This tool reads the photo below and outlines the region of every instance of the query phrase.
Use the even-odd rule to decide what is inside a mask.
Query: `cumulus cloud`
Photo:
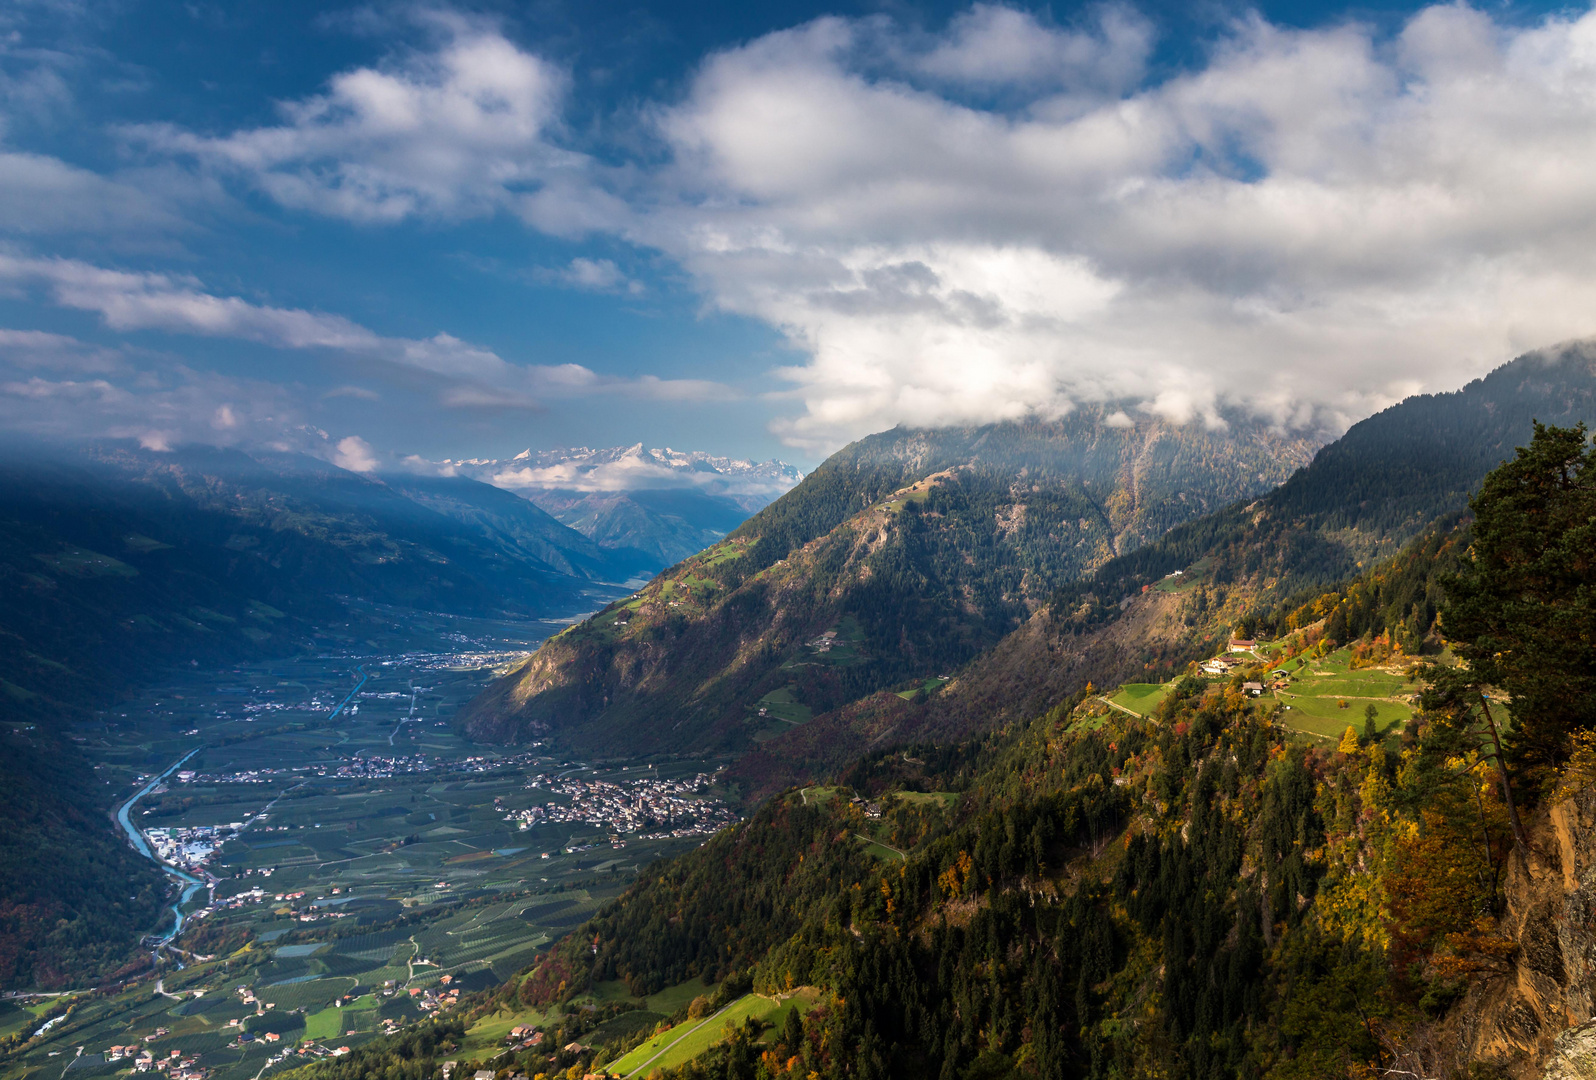
[[[118,331],[151,330],[247,340],[285,349],[325,349],[437,378],[440,403],[461,408],[537,408],[543,399],[598,394],[620,394],[659,400],[720,400],[732,392],[721,384],[697,380],[662,380],[650,375],[634,379],[603,376],[579,364],[515,365],[489,350],[444,333],[421,339],[385,337],[340,315],[255,304],[238,297],[213,295],[194,277],[110,269],[77,260],[27,257],[0,252],[0,286],[41,288],[60,306],[97,313],[109,327]]]
[[[809,359],[784,373],[797,384],[805,409],[781,429],[790,440],[818,447],[895,423],[964,423],[1067,410],[1076,400],[1132,399],[1175,417],[1216,417],[1219,404],[1241,404],[1291,424],[1340,426],[1412,390],[1449,388],[1524,349],[1596,331],[1596,13],[1509,28],[1466,6],[1424,9],[1389,41],[1356,24],[1292,31],[1252,18],[1229,29],[1195,70],[1082,105],[1080,93],[1037,73],[1067,69],[1137,73],[1142,46],[1107,31],[1062,38],[1019,11],[982,6],[953,21],[941,43],[928,50],[904,31],[897,72],[861,60],[860,39],[880,40],[879,23],[826,19],[712,56],[659,128],[673,150],[676,198],[653,209],[643,238],[681,259],[717,305],[779,326]],[[1004,42],[1018,50],[1014,71],[1040,91],[1018,106],[974,106],[935,80],[1000,78]]]
[[[910,69],[952,82],[991,88],[1013,86],[1065,88],[1084,94],[1116,94],[1135,86],[1143,76],[1154,39],[1153,26],[1131,8],[1110,4],[1097,9],[1095,27],[1084,30],[1069,30],[1041,25],[1033,14],[997,4],[980,3],[953,18],[945,34],[922,53],[908,52]]]
[[[367,473],[375,471],[379,464],[377,457],[371,446],[363,439],[357,436],[350,436],[342,439],[337,443],[333,463],[344,469],[359,473]]]
[[[281,123],[212,137],[163,124],[129,127],[127,138],[153,150],[190,156],[208,168],[243,178],[283,206],[361,222],[388,223],[415,217],[458,219],[509,211],[545,231],[571,235],[624,217],[624,205],[592,183],[593,160],[558,145],[559,112],[570,80],[561,68],[516,46],[491,26],[459,15],[431,12],[423,19],[438,40],[436,49],[395,55],[381,66],[360,68],[335,75],[324,93],[280,104]]]

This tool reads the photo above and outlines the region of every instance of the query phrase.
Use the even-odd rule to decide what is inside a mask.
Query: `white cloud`
[[[323,399],[330,399],[347,397],[360,400],[373,401],[381,400],[381,395],[369,388],[353,385],[345,385],[330,389],[322,394]]]
[[[1195,71],[1086,103],[1076,86],[1113,87],[1116,72],[1137,74],[1146,34],[1060,34],[1002,7],[974,7],[931,48],[902,30],[897,73],[861,58],[860,41],[882,39],[880,21],[822,20],[712,56],[659,126],[674,151],[674,201],[661,200],[637,236],[682,260],[717,306],[777,325],[810,359],[788,371],[806,407],[781,429],[789,440],[819,448],[900,422],[943,425],[1066,410],[1074,400],[1133,398],[1174,417],[1210,417],[1221,403],[1243,404],[1289,423],[1342,425],[1416,388],[1447,389],[1523,350],[1596,331],[1596,14],[1512,29],[1464,6],[1422,10],[1388,43],[1355,24],[1299,32],[1254,19],[1234,26]],[[1040,88],[1020,104],[974,105],[925,77],[1012,82]]]
[[[78,378],[14,373],[8,378],[3,366],[8,357],[0,352],[0,428],[41,436],[61,438],[105,437],[137,439],[145,448],[163,450],[184,442],[230,445],[282,442],[299,424],[294,406],[284,388],[257,380],[237,379],[181,367],[169,367],[130,372],[119,378]]]
[[[805,358],[783,372],[802,408],[778,427],[786,439],[817,450],[896,423],[947,424],[1064,413],[1082,400],[1134,402],[1174,418],[1216,421],[1221,406],[1245,406],[1287,424],[1340,426],[1416,389],[1449,389],[1524,349],[1596,332],[1596,12],[1512,26],[1456,3],[1420,10],[1393,36],[1353,23],[1299,31],[1250,16],[1224,30],[1190,71],[1148,74],[1151,26],[1122,6],[1104,6],[1079,26],[1055,27],[1005,5],[979,4],[931,35],[882,17],[821,19],[708,56],[679,97],[638,110],[662,145],[639,150],[635,131],[611,149],[634,164],[610,167],[575,149],[561,122],[572,82],[564,71],[480,21],[433,15],[434,46],[334,76],[323,93],[282,104],[280,123],[218,135],[147,126],[132,134],[157,152],[198,161],[204,174],[248,183],[284,207],[362,222],[451,221],[507,212],[551,234],[604,230],[678,260],[714,306],[777,326]],[[109,271],[87,264],[0,256],[0,277],[41,283],[58,303],[99,312],[110,327],[210,334],[369,357],[438,379],[440,401],[459,408],[516,408],[586,393],[711,400],[731,392],[710,382],[607,378],[579,365],[520,365],[445,333],[419,340],[385,337],[341,317],[217,296],[187,277]],[[587,255],[549,273],[553,281],[603,292],[632,287],[614,261]]]
[[[109,373],[125,370],[128,364],[120,351],[83,342],[69,336],[39,331],[0,328],[0,363],[16,368],[31,370],[46,369],[54,372]]]
[[[979,3],[952,20],[945,35],[926,52],[909,60],[910,68],[952,82],[991,87],[1022,85],[1070,88],[1079,92],[1119,92],[1130,89],[1142,78],[1153,41],[1153,27],[1134,10],[1113,4],[1098,9],[1095,31],[1068,31],[1041,25],[1033,14],[997,4]]]
[[[371,446],[359,436],[348,436],[339,441],[332,461],[341,468],[358,473],[368,473],[376,470],[379,462]]]
[[[541,271],[535,275],[538,279],[555,282],[572,288],[597,292],[626,292],[637,296],[645,291],[642,283],[628,277],[612,260],[604,258],[592,259],[584,257],[576,257],[563,269],[552,271]]]
[[[724,400],[736,394],[721,384],[698,380],[662,380],[650,375],[632,379],[600,375],[581,365],[516,365],[492,352],[443,332],[425,339],[388,338],[339,315],[260,305],[236,297],[216,296],[191,277],[108,269],[77,260],[32,258],[0,252],[0,286],[42,288],[60,306],[97,313],[110,328],[121,331],[151,330],[246,340],[286,349],[325,349],[431,376],[440,384],[439,401],[458,408],[535,408],[544,400],[598,394],[619,394],[657,400]]]
[[[573,235],[624,216],[624,205],[592,184],[593,161],[557,145],[559,114],[569,79],[562,69],[517,47],[493,27],[461,16],[432,12],[423,19],[440,40],[435,51],[398,55],[379,67],[358,68],[333,76],[325,93],[279,104],[281,123],[219,136],[201,135],[169,125],[144,125],[126,129],[129,139],[158,151],[192,156],[209,169],[242,177],[283,206],[361,222],[394,222],[410,218],[459,219],[509,211],[545,231]]]
[[[0,230],[27,236],[51,234],[84,234],[103,236],[132,233],[169,234],[190,231],[187,223],[143,190],[120,180],[110,179],[43,154],[0,151]]]

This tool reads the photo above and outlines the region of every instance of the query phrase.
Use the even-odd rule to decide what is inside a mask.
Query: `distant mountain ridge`
[[[1102,406],[1056,420],[936,430],[896,429],[847,446],[721,542],[659,576],[637,595],[561,635],[475,702],[465,720],[475,737],[512,741],[554,728],[583,745],[743,748],[780,735],[792,722],[901,683],[916,684],[959,666],[1024,622],[1061,584],[1181,523],[1232,501],[1265,493],[1308,460],[1318,443],[1236,415],[1226,427],[1180,426],[1149,414],[1127,424],[1118,408]]]
[[[648,448],[641,442],[629,446],[606,448],[573,447],[547,450],[527,449],[508,459],[469,459],[441,462],[508,488],[524,487],[587,490],[624,490],[655,486],[697,486],[734,496],[775,497],[796,484],[804,474],[793,465],[774,459],[763,462],[727,457],[700,451],[679,451],[672,448]]]
[[[465,475],[522,495],[601,546],[652,571],[665,568],[718,541],[747,518],[796,485],[804,475],[796,467],[776,459],[762,462],[670,448],[650,449],[639,443],[626,447],[525,450],[511,458],[447,459],[432,465],[450,475]]]

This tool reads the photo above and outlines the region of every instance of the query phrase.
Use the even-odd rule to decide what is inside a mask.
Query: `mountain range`
[[[159,879],[100,822],[90,770],[64,734],[68,723],[160,663],[272,655],[313,647],[346,598],[464,613],[573,614],[602,604],[480,695],[456,720],[481,742],[547,741],[590,757],[712,752],[737,759],[719,782],[752,816],[696,852],[653,868],[482,1007],[528,1009],[581,1035],[580,993],[641,995],[697,977],[725,1004],[750,988],[779,997],[807,984],[814,1010],[778,1033],[731,1034],[705,1060],[718,1076],[854,1076],[839,1061],[870,1062],[879,1075],[1022,1076],[1042,1068],[1107,1077],[1177,1061],[1172,1075],[1234,1076],[1265,1060],[1279,1077],[1325,1075],[1317,1046],[1378,1057],[1384,1036],[1357,1016],[1401,1017],[1409,1032],[1448,1013],[1490,963],[1540,964],[1545,952],[1528,885],[1512,878],[1489,783],[1454,807],[1370,735],[1315,750],[1260,719],[1237,678],[1213,685],[1178,676],[1237,634],[1281,638],[1305,665],[1333,641],[1415,657],[1438,652],[1448,585],[1470,551],[1469,499],[1541,422],[1568,426],[1596,419],[1596,346],[1573,345],[1526,355],[1455,392],[1408,398],[1327,442],[1237,415],[1203,426],[1105,405],[1053,420],[877,434],[846,447],[745,521],[728,512],[717,540],[637,587],[638,547],[601,545],[518,494],[464,475],[362,475],[293,455],[187,448],[159,453],[114,443],[66,454],[11,454],[0,472],[0,679],[12,743],[0,767],[0,863],[28,871],[0,896],[0,962],[67,942],[80,960],[103,942],[105,969],[162,904]],[[1475,997],[1454,1042],[1537,1047],[1521,1008]],[[1166,683],[1165,703],[1131,720],[1098,690],[1129,681]],[[1417,959],[1397,973],[1357,941],[1317,937],[1341,917]],[[1438,895],[1449,866],[1494,876],[1490,902]],[[1596,866],[1579,836],[1537,818],[1529,859],[1556,847]],[[1426,898],[1423,918],[1367,913],[1375,887]],[[1347,997],[1343,977],[1382,987],[1371,1011]],[[1294,1005],[1300,987],[1331,1033],[1318,1040]],[[1409,831],[1380,840],[1365,824],[1419,814]],[[1539,991],[1526,1007],[1554,1016],[1553,997]],[[1417,752],[1425,725],[1414,723],[1401,748]],[[1476,802],[1487,829],[1480,847],[1470,825]]]
[[[551,733],[595,752],[619,740],[672,748],[715,748],[744,754],[732,774],[752,792],[768,793],[821,774],[884,740],[968,735],[1035,712],[1090,681],[1105,684],[1177,669],[1247,617],[1308,589],[1349,577],[1463,508],[1484,475],[1525,439],[1533,420],[1563,424],[1596,419],[1596,353],[1586,344],[1528,354],[1455,392],[1413,397],[1355,425],[1325,447],[1238,419],[1217,431],[1144,417],[1130,427],[1109,426],[1107,409],[1052,423],[880,434],[844,449],[730,537],[557,637],[477,699],[464,718],[474,737],[509,742]],[[1178,571],[1187,587],[1177,592],[1154,587]]]
[[[1130,422],[1119,408],[1096,408],[1057,420],[935,430],[898,429],[860,441],[838,452],[785,495],[715,545],[670,569],[630,597],[560,635],[473,706],[464,722],[477,738],[514,741],[550,731],[592,750],[619,743],[666,749],[748,749],[809,719],[886,689],[910,689],[962,665],[1025,623],[1062,586],[1117,554],[1159,537],[1170,527],[1279,485],[1318,445],[1238,415],[1222,426],[1178,425],[1149,414]]]
[[[0,700],[0,715],[43,715],[92,697],[149,665],[176,657],[209,661],[287,649],[313,625],[335,618],[339,596],[465,614],[510,613],[541,617],[571,613],[601,602],[638,569],[518,496],[468,478],[371,477],[300,455],[190,447],[159,453],[120,444],[47,454],[11,453],[0,471],[0,579],[0,656],[7,692]]]
[[[523,495],[563,522],[581,532],[607,551],[632,553],[655,570],[676,564],[722,538],[753,514],[802,480],[799,469],[780,461],[755,462],[694,451],[645,448],[642,444],[602,449],[582,447],[542,451],[525,450],[509,459],[476,458],[432,463],[441,472],[469,476]]]

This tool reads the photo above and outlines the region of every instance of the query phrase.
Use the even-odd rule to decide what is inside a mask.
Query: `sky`
[[[1582,5],[1083,4],[709,3],[333,4],[14,0],[0,8],[0,431],[18,438],[129,437],[156,451],[190,442],[302,449],[366,472],[403,458],[505,457],[527,447],[661,445],[810,466],[849,440],[888,428],[1062,416],[1083,403],[1109,402],[1183,423],[1220,424],[1236,408],[1290,429],[1335,431],[1411,393],[1453,389],[1529,349],[1596,334],[1596,13]]]

